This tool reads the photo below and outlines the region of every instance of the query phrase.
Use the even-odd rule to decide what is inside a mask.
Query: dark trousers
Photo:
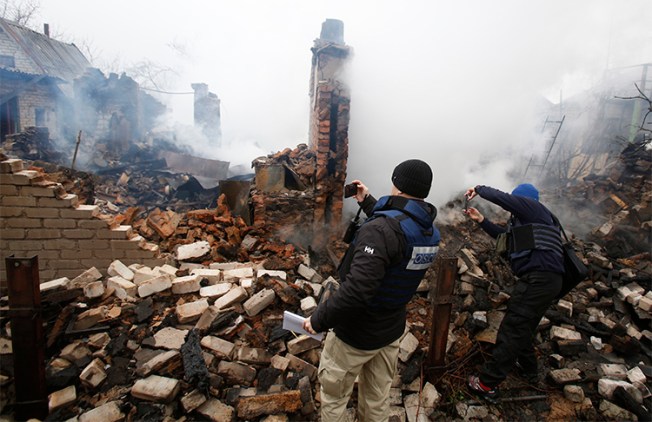
[[[487,386],[493,388],[502,382],[513,368],[517,360],[526,373],[538,373],[537,361],[533,344],[533,338],[540,320],[561,289],[563,275],[549,272],[532,272],[525,275],[518,280],[508,304],[507,311],[498,330],[496,343],[490,360],[485,363],[479,375],[481,382]]]

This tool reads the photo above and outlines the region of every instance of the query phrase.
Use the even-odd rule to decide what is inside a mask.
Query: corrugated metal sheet
[[[29,63],[24,63],[17,59],[15,68],[4,68],[10,70],[33,74],[47,75],[69,81],[82,74],[90,64],[78,48],[73,44],[68,44],[52,39],[45,35],[19,25],[13,22],[0,18],[0,27],[7,35],[13,46],[6,46],[0,43],[0,54],[16,56],[19,49],[28,59]]]

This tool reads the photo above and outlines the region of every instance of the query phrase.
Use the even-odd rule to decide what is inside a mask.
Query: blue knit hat
[[[539,201],[539,192],[532,184],[524,183],[525,184],[520,184],[512,191],[512,195],[524,196]]]

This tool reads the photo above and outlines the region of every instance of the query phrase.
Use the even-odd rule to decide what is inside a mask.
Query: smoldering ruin
[[[0,48],[11,42],[21,46],[22,55],[42,65],[29,67],[29,60],[0,61],[0,115],[2,129],[0,240],[2,244],[0,318],[0,402],[4,419],[146,421],[208,420],[317,421],[320,404],[317,370],[322,342],[282,328],[284,310],[307,316],[338,287],[337,265],[347,245],[340,240],[349,217],[344,210],[343,187],[347,180],[348,126],[355,100],[338,73],[352,52],[343,39],[343,22],[327,19],[311,49],[309,139],[267,156],[251,157],[251,170],[234,174],[229,162],[207,159],[175,142],[175,134],[154,132],[154,121],[165,108],[126,74],[106,76],[90,66],[78,49],[1,19]],[[579,255],[590,268],[590,277],[550,308],[538,328],[535,344],[542,366],[542,382],[530,385],[515,375],[506,381],[503,400],[496,406],[478,402],[465,391],[465,377],[488,356],[515,280],[504,260],[494,254],[492,240],[473,223],[461,217],[462,201],[454,198],[439,206],[442,243],[438,258],[408,306],[408,324],[401,340],[398,372],[391,393],[391,421],[466,420],[649,420],[651,406],[652,350],[652,260],[650,254],[652,219],[651,91],[650,64],[642,64],[620,85],[592,93],[596,112],[587,126],[573,124],[588,117],[572,110],[558,118],[552,106],[546,111],[544,155],[530,157],[522,173],[536,174],[544,202],[559,213]],[[203,83],[193,84],[196,127],[217,144],[221,139],[220,99]],[[34,45],[50,50],[50,66],[45,66]],[[346,420],[355,420],[355,394]],[[485,211],[505,221],[507,216],[488,207]]]

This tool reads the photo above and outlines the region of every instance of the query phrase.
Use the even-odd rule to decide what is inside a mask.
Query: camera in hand
[[[351,197],[356,195],[358,187],[356,183],[350,183],[352,184],[345,185],[344,188],[344,197],[347,198]]]

